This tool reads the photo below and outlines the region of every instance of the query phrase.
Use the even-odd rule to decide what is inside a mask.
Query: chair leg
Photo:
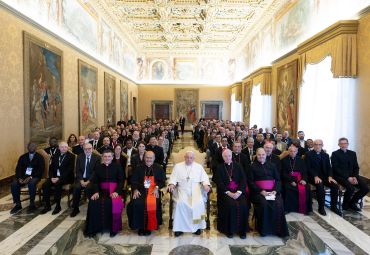
[[[42,204],[41,199],[42,194],[41,193],[41,189],[38,189],[39,202],[39,206],[43,205]]]
[[[360,207],[361,210],[363,208],[363,204],[364,198],[361,198]]]
[[[169,229],[172,229],[173,227],[173,221],[172,217],[173,211],[173,204],[172,195],[172,191],[170,194],[170,203],[169,208],[170,206],[169,211],[169,215],[170,213],[169,218],[170,216],[169,223]]]
[[[342,209],[342,201],[343,191],[339,190],[339,204],[338,202],[339,206],[339,209]]]
[[[68,199],[67,203],[68,207],[70,207],[70,203],[71,205],[70,201],[71,203],[70,198],[70,190],[68,190]]]
[[[210,230],[210,195],[208,192],[207,197],[207,213],[206,228],[208,230]]]

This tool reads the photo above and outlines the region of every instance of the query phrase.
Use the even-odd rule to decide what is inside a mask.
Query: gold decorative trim
[[[341,20],[310,38],[302,43],[298,45],[297,50],[298,48],[298,54],[300,55],[310,50],[311,49],[316,47],[338,36],[338,35],[347,34],[357,34],[358,30],[358,26],[359,22],[356,20]]]
[[[270,66],[264,66],[250,73],[250,75],[246,77],[252,79],[260,75],[265,74],[270,74],[272,70],[272,67]]]

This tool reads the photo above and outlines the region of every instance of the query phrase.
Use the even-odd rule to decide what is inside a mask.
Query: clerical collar
[[[348,152],[347,151],[346,149],[346,151],[342,150],[340,150],[344,153]]]
[[[237,156],[239,154],[237,153],[233,153]]]
[[[35,152],[31,153],[31,152],[28,153],[32,155],[36,153]]]
[[[107,166],[109,166],[109,164],[104,164]]]
[[[228,163],[226,164],[230,166],[232,164],[233,163]]]
[[[315,150],[316,154],[320,154],[320,152],[316,152]]]

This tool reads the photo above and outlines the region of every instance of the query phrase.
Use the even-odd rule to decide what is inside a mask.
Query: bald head
[[[78,143],[81,147],[82,146],[85,144],[85,137],[83,136],[79,136],[78,139]]]
[[[61,153],[62,154],[66,153],[68,149],[68,144],[65,142],[61,142],[59,145],[59,149]]]
[[[321,152],[321,151],[323,147],[323,141],[320,139],[316,139],[314,142],[314,150],[317,152]]]
[[[145,164],[149,167],[153,165],[155,159],[155,155],[154,152],[150,151],[147,151],[145,154]]]

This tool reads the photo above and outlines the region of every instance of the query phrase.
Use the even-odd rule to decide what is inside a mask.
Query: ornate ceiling
[[[263,20],[268,16],[280,0],[98,0],[104,7],[104,12],[108,12],[115,21],[118,26],[122,29],[136,49],[143,54],[184,53],[196,54],[210,52],[214,54],[229,54],[237,48],[244,41],[259,19]]]

